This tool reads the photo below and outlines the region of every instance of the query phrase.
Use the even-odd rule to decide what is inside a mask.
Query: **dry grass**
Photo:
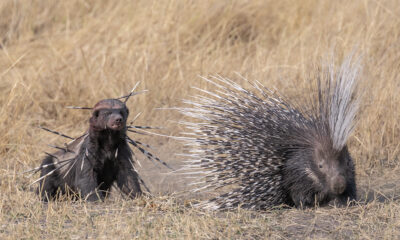
[[[7,0],[0,2],[0,184],[0,239],[80,238],[180,238],[261,239],[311,238],[322,239],[391,239],[400,237],[400,106],[400,79],[397,73],[400,66],[400,6],[396,0],[319,1],[315,0],[295,1],[100,1],[79,0],[61,1],[52,0],[30,1]],[[39,163],[47,143],[62,143],[62,139],[40,130],[35,126],[42,125],[76,136],[85,130],[88,112],[64,109],[68,105],[91,106],[99,99],[119,96],[125,93],[138,81],[142,81],[140,88],[150,90],[149,94],[133,98],[129,104],[132,113],[143,112],[137,123],[165,126],[163,133],[177,134],[180,130],[173,121],[181,119],[177,112],[155,110],[156,107],[170,107],[180,105],[180,99],[189,97],[193,92],[192,85],[208,88],[197,76],[216,73],[236,79],[234,72],[238,72],[250,79],[257,79],[269,86],[274,86],[287,95],[301,100],[307,93],[308,80],[315,65],[334,50],[339,60],[356,46],[363,55],[364,70],[363,81],[365,92],[362,117],[354,135],[350,141],[350,149],[357,165],[357,175],[361,201],[359,206],[344,209],[324,208],[304,210],[276,210],[264,213],[241,211],[226,213],[206,213],[187,207],[179,195],[166,195],[185,189],[186,185],[165,170],[146,163],[140,171],[155,193],[160,192],[159,197],[129,201],[117,197],[98,204],[62,202],[41,204],[28,185],[31,180],[18,173]],[[156,147],[158,155],[178,167],[181,161],[172,154],[181,150],[176,142],[158,136],[144,139]]]

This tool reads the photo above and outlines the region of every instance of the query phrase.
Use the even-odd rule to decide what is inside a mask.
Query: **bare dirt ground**
[[[0,239],[163,239],[167,238],[188,239],[400,239],[400,80],[398,72],[400,68],[400,6],[396,0],[280,1],[99,1],[80,0],[60,1],[51,0],[32,1],[5,0],[0,3]],[[68,200],[45,204],[39,201],[30,184],[34,179],[20,173],[39,164],[44,151],[51,151],[46,144],[62,144],[64,139],[38,129],[39,124],[75,137],[86,130],[89,112],[65,109],[65,105],[92,106],[100,99],[117,97],[126,94],[136,82],[141,81],[139,90],[148,89],[149,93],[132,98],[128,103],[132,119],[137,113],[143,112],[136,122],[140,125],[164,126],[158,133],[177,135],[182,129],[175,123],[183,117],[173,110],[158,110],[182,105],[181,100],[195,93],[191,86],[207,89],[213,87],[199,80],[198,75],[221,74],[242,83],[234,72],[277,89],[289,97],[302,101],[307,94],[310,77],[317,66],[334,51],[337,62],[356,48],[363,57],[362,83],[364,91],[361,117],[349,144],[350,151],[355,160],[360,201],[354,206],[343,208],[328,207],[302,210],[294,209],[278,209],[261,212],[239,210],[230,212],[205,212],[190,206],[202,196],[187,193],[189,183],[180,176],[140,158],[142,166],[139,170],[155,197],[128,200],[116,195],[101,203],[72,202]],[[162,137],[131,135],[152,145],[156,154],[178,168],[184,160],[174,154],[183,151],[180,142]]]

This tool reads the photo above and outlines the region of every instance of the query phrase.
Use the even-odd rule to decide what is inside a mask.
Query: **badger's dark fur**
[[[358,101],[355,93],[359,64],[347,58],[338,70],[331,66],[318,76],[318,96],[309,106],[300,107],[256,82],[251,83],[256,91],[247,90],[230,80],[220,77],[205,79],[217,89],[211,92],[199,89],[205,94],[195,96],[193,100],[185,101],[192,106],[180,109],[183,114],[196,120],[182,123],[190,130],[185,139],[190,148],[185,171],[199,177],[195,184],[200,184],[196,190],[213,189],[234,186],[232,190],[204,203],[204,207],[215,209],[228,209],[240,206],[252,209],[263,209],[282,204],[300,207],[322,205],[332,201],[344,204],[356,198],[356,189],[354,163],[349,153],[346,143],[354,125],[358,107]]]
[[[55,198],[59,194],[64,194],[68,192],[79,196],[89,201],[102,200],[115,181],[122,192],[133,198],[141,194],[142,192],[140,187],[138,174],[134,168],[133,163],[132,152],[128,145],[126,132],[127,130],[126,122],[128,117],[129,111],[123,102],[115,99],[107,99],[99,102],[95,105],[90,121],[90,126],[87,132],[82,136],[72,141],[66,148],[48,156],[42,161],[38,192],[44,201]]]

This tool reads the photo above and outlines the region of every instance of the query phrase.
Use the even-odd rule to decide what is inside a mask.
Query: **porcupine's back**
[[[281,204],[298,205],[292,198],[289,188],[300,187],[300,201],[304,192],[312,196],[322,196],[326,200],[330,199],[329,183],[326,172],[322,172],[316,169],[315,152],[319,151],[333,153],[332,161],[349,158],[350,164],[344,165],[344,179],[354,183],[354,168],[346,146],[346,141],[353,127],[353,122],[357,109],[356,97],[354,99],[355,78],[359,69],[358,65],[352,66],[350,57],[343,64],[337,73],[332,66],[318,77],[318,100],[305,111],[258,83],[252,83],[255,91],[250,91],[227,79],[212,76],[212,80],[204,79],[216,87],[215,91],[209,92],[201,90],[205,95],[195,96],[193,101],[186,101],[191,107],[181,109],[182,113],[197,120],[184,123],[190,131],[187,143],[191,148],[185,170],[197,176],[198,190],[210,190],[227,186],[237,186],[233,190],[208,201],[205,206],[214,209],[234,208],[239,205],[246,208],[262,209]],[[343,168],[342,164],[336,164],[336,168]],[[300,178],[291,174],[300,174]],[[326,167],[331,163],[325,162]]]

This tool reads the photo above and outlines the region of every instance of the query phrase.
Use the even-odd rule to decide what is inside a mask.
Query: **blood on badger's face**
[[[114,99],[106,99],[100,101],[94,106],[92,116],[90,119],[90,125],[92,129],[99,131],[108,129],[106,130],[120,131],[125,129],[126,125],[126,121],[129,115],[129,111],[124,103],[118,100]]]

